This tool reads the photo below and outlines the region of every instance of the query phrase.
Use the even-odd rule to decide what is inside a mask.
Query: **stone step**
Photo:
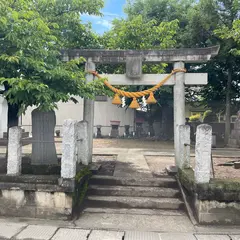
[[[88,194],[91,195],[112,196],[122,196],[143,197],[161,197],[170,198],[181,197],[180,191],[176,189],[168,188],[151,187],[131,186],[116,186],[96,185],[90,185],[88,190]]]
[[[180,199],[174,198],[157,198],[137,197],[133,197],[113,196],[87,196],[86,201],[86,207],[95,207],[100,208],[98,207],[119,208],[140,208],[145,209],[143,208],[158,209],[168,209],[175,210],[184,209],[184,204]]]
[[[178,185],[176,180],[172,177],[152,178],[134,178],[136,179],[131,178],[127,178],[108,176],[94,175],[90,180],[89,184],[96,185],[109,185],[128,186],[140,186],[155,187],[174,188],[178,188]]]
[[[97,213],[116,214],[121,214],[140,215],[147,215],[154,216],[152,215],[167,216],[182,216],[186,214],[184,211],[180,210],[168,210],[154,209],[150,209],[132,208],[117,208],[119,209],[111,208],[94,208],[88,207],[90,208],[85,208],[83,211],[83,213]]]

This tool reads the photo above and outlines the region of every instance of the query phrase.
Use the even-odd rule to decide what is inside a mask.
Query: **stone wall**
[[[209,201],[207,200],[200,200],[196,199],[195,202],[197,216],[199,223],[206,224],[231,224],[233,225],[240,224],[240,201],[238,202],[221,202],[214,200]]]
[[[72,215],[72,211],[74,203],[72,199],[73,194],[75,190],[75,183],[73,180],[69,180],[67,185],[66,183],[66,179],[64,184],[59,180],[58,176],[42,176],[24,175],[16,176],[0,175],[0,215],[4,216],[25,217],[39,218],[62,219],[70,219]]]
[[[194,173],[192,169],[185,169],[179,171],[178,175],[181,183],[185,191],[189,202],[192,207],[198,222],[201,224],[229,224],[233,225],[240,224],[240,181],[233,181],[223,180],[211,179],[209,183],[201,184],[196,184],[194,178]]]
[[[21,190],[15,190],[8,189],[4,190],[0,190],[0,215],[4,216],[23,217],[39,218],[62,219],[70,219],[72,215],[72,195],[68,193],[62,192],[49,192],[43,191]]]

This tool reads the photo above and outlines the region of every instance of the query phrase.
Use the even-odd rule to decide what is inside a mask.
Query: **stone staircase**
[[[85,202],[85,207],[83,211],[89,213],[110,213],[152,215],[176,215],[184,210],[184,204],[181,198],[181,194],[178,188],[177,182],[173,177],[163,176],[160,178],[149,178],[145,179],[139,178],[127,178],[108,176],[95,175],[90,180],[88,193]]]

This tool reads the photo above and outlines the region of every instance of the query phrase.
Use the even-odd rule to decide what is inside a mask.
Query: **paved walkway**
[[[126,151],[118,154],[117,158],[117,162],[115,167],[114,174],[115,177],[129,177],[136,178],[140,177],[143,178],[148,178],[153,177],[151,172],[146,161],[142,151],[130,150],[130,149]]]
[[[220,227],[195,227],[194,231],[186,233],[170,232],[165,231],[159,232],[144,232],[140,229],[136,229],[135,231],[107,230],[89,229],[76,227],[75,222],[47,221],[28,220],[6,219],[0,219],[0,240],[6,239],[29,240],[101,240],[176,240],[240,240],[240,231],[239,227],[234,228]]]

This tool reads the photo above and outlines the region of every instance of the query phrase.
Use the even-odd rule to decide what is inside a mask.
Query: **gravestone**
[[[130,133],[130,125],[125,125],[125,136],[128,137],[129,137]]]
[[[237,114],[237,118],[234,124],[234,128],[231,133],[228,144],[228,147],[235,148],[239,148],[240,146],[240,109]]]
[[[115,138],[119,137],[119,129],[120,121],[110,121],[111,125],[111,137]]]
[[[55,112],[53,111],[46,112],[36,109],[32,111],[32,159],[31,163],[34,165],[53,165],[58,164],[57,154],[56,151],[54,135],[54,131],[56,123],[56,119]]]
[[[97,136],[95,137],[100,138],[102,138],[101,128],[102,126],[101,125],[97,125]]]

